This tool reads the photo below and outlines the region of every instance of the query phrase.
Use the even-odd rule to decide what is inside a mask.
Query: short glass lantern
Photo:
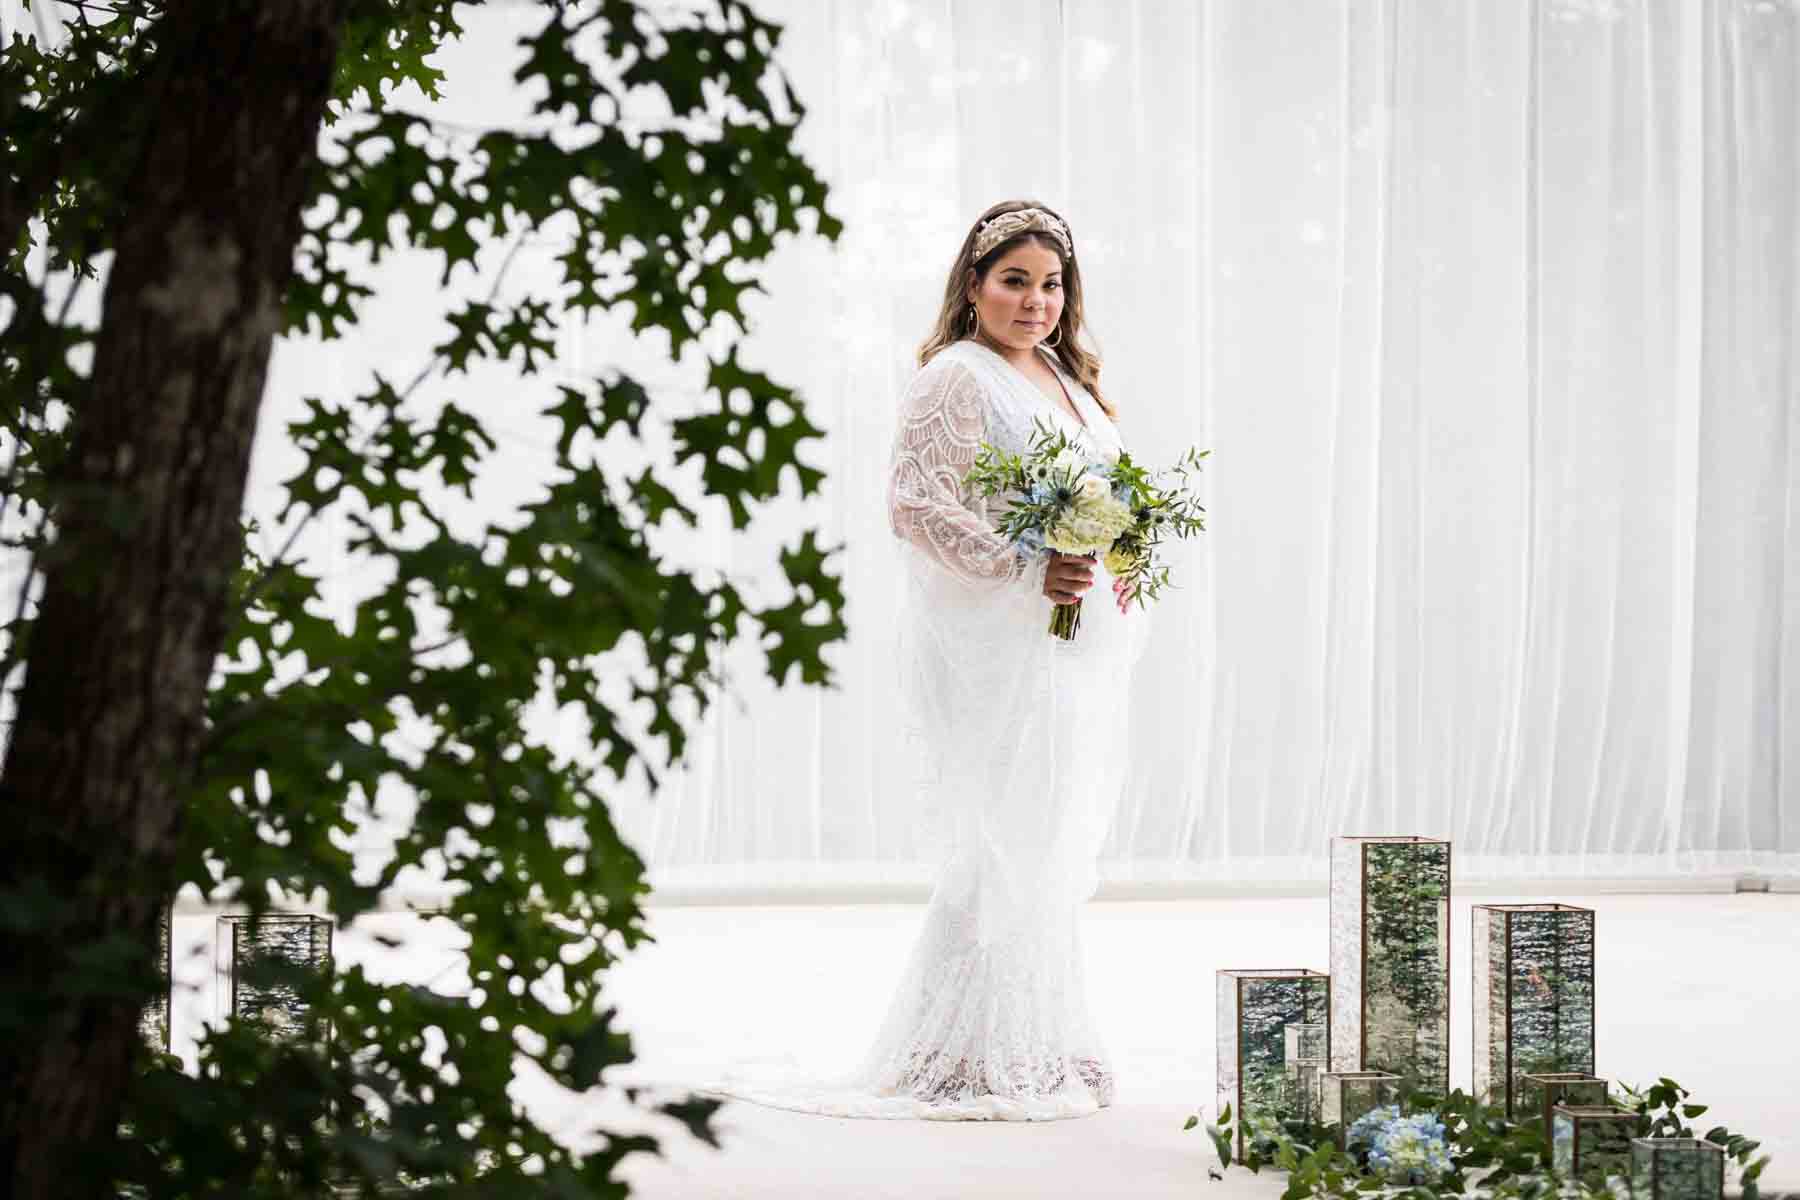
[[[264,963],[331,974],[334,922],[329,918],[308,914],[265,914],[257,916],[232,914],[218,918],[218,965],[220,974],[228,979],[228,986],[220,991],[224,1009],[220,1016],[262,1022],[278,1039],[300,1035],[307,1023],[307,1008],[292,978],[268,977],[253,968]]]
[[[1245,1153],[1247,1136],[1255,1136],[1256,1129],[1288,1120],[1310,1119],[1314,1107],[1298,1084],[1305,1062],[1292,1063],[1295,1074],[1290,1078],[1289,1046],[1310,1052],[1315,1048],[1307,1032],[1293,1033],[1294,1028],[1322,1028],[1326,1041],[1320,1060],[1329,1057],[1329,1031],[1326,1024],[1331,1001],[1329,976],[1309,969],[1219,970],[1216,977],[1217,1097],[1221,1112],[1227,1104],[1233,1109],[1237,1156]]]
[[[1562,904],[1517,905],[1477,905],[1472,908],[1472,973],[1473,1081],[1476,1098],[1514,1118],[1533,1111],[1521,1093],[1525,1074],[1591,1073],[1594,1066],[1594,911]]]
[[[1519,1101],[1515,1107],[1520,1121],[1534,1117],[1541,1120],[1546,1146],[1550,1145],[1553,1129],[1552,1111],[1559,1105],[1572,1107],[1589,1106],[1605,1107],[1609,1105],[1609,1084],[1605,1078],[1578,1072],[1531,1074],[1520,1075]]]
[[[1328,1066],[1328,1023],[1322,1022],[1288,1024],[1285,1028],[1285,1045],[1284,1065],[1289,1094],[1289,1106],[1297,1114],[1309,1121],[1316,1120],[1318,1112],[1318,1077]]]
[[[1686,1138],[1634,1138],[1631,1143],[1631,1173],[1633,1194],[1641,1200],[1723,1200],[1725,1147],[1704,1139]]]
[[[1625,1175],[1631,1169],[1631,1143],[1637,1132],[1638,1115],[1634,1112],[1611,1106],[1580,1106],[1558,1105],[1552,1111],[1552,1162],[1557,1172],[1571,1179]]]
[[[1322,1072],[1319,1077],[1319,1107],[1321,1124],[1334,1129],[1338,1147],[1345,1148],[1345,1132],[1358,1119],[1377,1108],[1396,1102],[1401,1077],[1387,1072]]]
[[[1422,837],[1337,837],[1331,843],[1330,912],[1331,971],[1334,982],[1331,1034],[1332,1068],[1338,1071],[1385,1071],[1415,1078],[1423,1087],[1443,1095],[1449,1092],[1449,903],[1451,888],[1451,843]]]

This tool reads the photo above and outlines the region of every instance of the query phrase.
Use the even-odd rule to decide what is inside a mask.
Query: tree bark
[[[9,831],[0,852],[0,885],[21,889],[41,881],[54,899],[44,921],[0,927],[0,961],[10,998],[38,994],[36,1035],[0,1045],[0,1192],[22,1200],[104,1194],[82,1163],[106,1157],[85,1153],[113,1139],[136,1045],[142,993],[96,988],[72,972],[77,951],[116,937],[147,950],[156,945],[158,912],[168,896],[210,672],[228,626],[227,586],[241,553],[240,512],[257,416],[349,0],[170,0],[147,93],[152,109],[143,142],[116,150],[137,155],[124,200],[88,394],[73,405],[71,454],[53,485],[55,539],[41,556],[44,586],[3,780]]]

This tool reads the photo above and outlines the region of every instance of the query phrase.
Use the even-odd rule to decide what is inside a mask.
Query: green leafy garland
[[[1557,1172],[1551,1161],[1541,1117],[1515,1121],[1458,1089],[1441,1098],[1403,1082],[1398,1100],[1401,1113],[1433,1112],[1443,1121],[1453,1168],[1437,1182],[1398,1189],[1367,1168],[1366,1155],[1337,1147],[1336,1128],[1308,1121],[1279,1121],[1240,1116],[1246,1149],[1241,1159],[1233,1155],[1235,1132],[1230,1104],[1205,1129],[1224,1169],[1237,1163],[1258,1174],[1266,1166],[1289,1174],[1281,1200],[1306,1200],[1310,1197],[1351,1198],[1377,1192],[1428,1198],[1474,1194],[1528,1200],[1551,1196],[1605,1197],[1613,1200],[1630,1182],[1589,1175],[1571,1180]],[[1636,1137],[1703,1138],[1724,1147],[1726,1158],[1736,1167],[1744,1200],[1759,1200],[1758,1182],[1771,1157],[1756,1154],[1760,1141],[1718,1125],[1700,1134],[1687,1124],[1707,1112],[1709,1106],[1687,1102],[1690,1092],[1665,1076],[1647,1090],[1618,1086],[1613,1102],[1637,1115]],[[1200,1115],[1190,1115],[1183,1130],[1203,1126]],[[1223,1178],[1218,1170],[1208,1170],[1213,1179]]]

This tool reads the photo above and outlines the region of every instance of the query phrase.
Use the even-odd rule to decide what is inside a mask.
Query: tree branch
[[[287,560],[302,533],[320,513],[319,509],[309,507],[295,526],[271,562],[267,571],[259,577],[247,592],[241,605],[247,609],[266,589],[268,580],[279,570],[298,565],[301,560]],[[529,231],[524,229],[517,234],[483,303],[491,304],[498,292]],[[440,354],[433,356],[399,395],[400,403],[407,401],[437,367],[444,356]],[[352,452],[359,455],[368,448],[373,432],[366,434]]]

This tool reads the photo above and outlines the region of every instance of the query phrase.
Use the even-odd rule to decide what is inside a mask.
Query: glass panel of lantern
[[[1319,1077],[1320,1099],[1320,1123],[1334,1130],[1338,1147],[1345,1148],[1345,1132],[1358,1119],[1377,1108],[1397,1101],[1401,1077],[1387,1072],[1322,1072]]]
[[[172,916],[170,907],[165,905],[159,917],[156,963],[158,982],[157,991],[140,1015],[139,1028],[143,1040],[154,1052],[166,1054],[171,1052]]]
[[[220,968],[229,981],[222,993],[226,1015],[237,1020],[259,1020],[279,1038],[297,1036],[305,1029],[307,1012],[300,990],[299,972],[331,973],[334,922],[329,918],[307,914],[268,914],[258,916],[229,914],[218,919]]]
[[[1418,837],[1341,837],[1332,839],[1330,895],[1331,974],[1335,984],[1331,1023],[1332,1068],[1338,1071],[1384,1071],[1416,1079],[1420,1085],[1444,1095],[1449,1091],[1449,902],[1451,887],[1451,843]]]
[[[1610,1175],[1625,1175],[1631,1169],[1631,1143],[1637,1132],[1637,1113],[1612,1106],[1578,1106],[1558,1105],[1552,1111],[1552,1162],[1559,1174],[1574,1180],[1603,1178]]]
[[[1516,1105],[1519,1121],[1535,1118],[1541,1121],[1546,1145],[1550,1144],[1553,1131],[1552,1111],[1558,1105],[1572,1107],[1593,1106],[1606,1107],[1609,1103],[1609,1087],[1606,1079],[1586,1073],[1568,1072],[1539,1074],[1530,1073],[1520,1076],[1519,1100]]]
[[[1633,1194],[1641,1200],[1723,1200],[1725,1147],[1704,1139],[1686,1138],[1636,1138],[1631,1141],[1631,1174]]]
[[[1237,1155],[1245,1153],[1247,1130],[1253,1138],[1256,1127],[1309,1118],[1313,1110],[1299,1072],[1313,1063],[1296,1062],[1294,1075],[1289,1075],[1288,1050],[1291,1045],[1314,1061],[1328,1057],[1329,1029],[1323,1030],[1327,1045],[1320,1050],[1305,1027],[1325,1026],[1330,1004],[1329,976],[1309,969],[1219,970],[1216,977],[1217,1089],[1219,1107],[1232,1106]]]
[[[1522,1076],[1573,1073],[1590,1078],[1594,1062],[1594,910],[1559,904],[1477,905],[1472,908],[1472,944],[1473,1082],[1477,1098],[1515,1119],[1534,1110],[1524,1092]]]
[[[1328,1066],[1328,1021],[1296,1023],[1285,1026],[1284,1070],[1288,1089],[1288,1108],[1309,1122],[1317,1120],[1318,1110],[1318,1077]]]

